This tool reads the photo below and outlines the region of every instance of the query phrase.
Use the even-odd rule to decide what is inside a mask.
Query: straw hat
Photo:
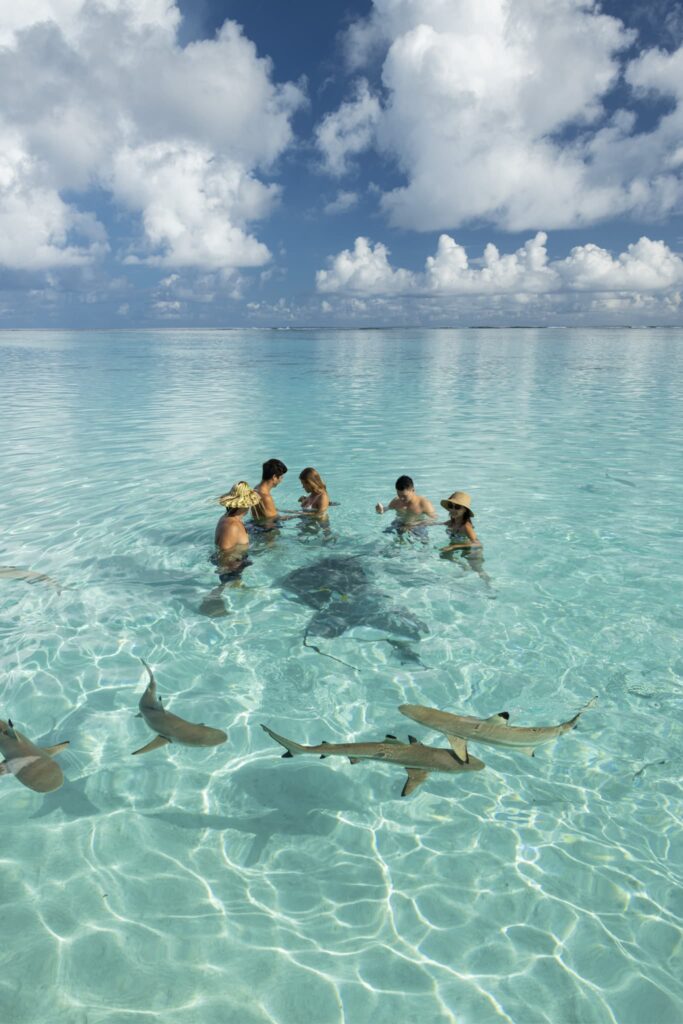
[[[466,508],[471,512],[472,511],[471,502],[471,496],[466,492],[456,491],[447,499],[443,499],[440,503],[445,509],[449,509],[451,504],[461,505]]]
[[[217,499],[219,503],[227,509],[250,509],[260,504],[262,499],[260,495],[255,491],[244,481],[240,481],[234,485],[228,493],[224,494]]]

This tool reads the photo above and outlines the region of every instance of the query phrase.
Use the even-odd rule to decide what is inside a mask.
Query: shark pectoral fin
[[[465,763],[469,762],[469,758],[466,740],[460,738],[449,734],[448,738],[450,746],[457,759],[461,763]]]
[[[416,738],[413,736],[409,734],[408,739],[410,744],[414,744],[418,742]]]
[[[407,780],[401,793],[402,797],[410,795],[413,791],[427,779],[429,772],[423,769],[409,768],[407,770]]]
[[[292,751],[287,750],[284,754],[281,755],[282,758],[292,758],[294,755],[290,752]]]
[[[494,722],[497,724],[509,724],[510,714],[508,711],[502,711],[491,716],[484,721],[490,722]]]
[[[68,746],[70,741],[63,741],[63,742],[47,747],[41,748],[52,757],[63,750]]]
[[[358,763],[361,759],[357,757],[349,757],[349,763],[354,764]]]
[[[132,752],[133,756],[151,751],[172,742],[163,736],[157,735],[154,739],[144,746],[136,751]]]

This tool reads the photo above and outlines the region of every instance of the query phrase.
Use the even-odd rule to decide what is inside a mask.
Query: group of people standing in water
[[[245,517],[250,513],[255,528],[266,531],[274,529],[287,519],[309,517],[325,522],[331,504],[325,483],[316,469],[308,467],[301,471],[299,479],[305,493],[298,500],[300,508],[295,511],[278,512],[272,493],[281,482],[288,471],[286,466],[280,459],[269,459],[263,464],[261,482],[253,489],[243,480],[217,499],[225,510],[214,531],[218,566],[240,572],[246,563],[249,535],[245,526]],[[416,492],[411,478],[405,475],[398,478],[395,485],[396,495],[387,504],[377,503],[374,510],[379,514],[392,510],[396,515],[394,526],[399,532],[421,531],[427,526],[439,524],[438,515],[430,501]],[[440,550],[444,553],[459,549],[482,548],[472,524],[473,515],[470,495],[463,491],[456,491],[439,503],[448,513],[448,519],[439,523],[448,529],[450,543]]]

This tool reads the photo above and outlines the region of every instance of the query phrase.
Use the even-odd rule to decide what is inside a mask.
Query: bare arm
[[[396,510],[398,507],[398,500],[399,499],[395,498],[385,505],[381,503],[377,503],[375,507],[377,513],[382,515],[385,511],[392,510]]]
[[[424,514],[428,515],[432,519],[436,520],[437,514],[431,502],[427,498],[422,498],[420,504],[420,511]]]
[[[482,547],[481,543],[478,538],[470,522],[466,522],[462,528],[468,539],[467,541],[457,542],[449,545],[439,550],[443,553],[458,549],[474,547]]]

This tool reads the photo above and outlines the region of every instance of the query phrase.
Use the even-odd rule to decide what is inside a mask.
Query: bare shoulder
[[[217,546],[223,549],[234,545],[238,535],[238,524],[236,520],[227,516],[223,516],[218,522],[215,534],[215,542]]]

